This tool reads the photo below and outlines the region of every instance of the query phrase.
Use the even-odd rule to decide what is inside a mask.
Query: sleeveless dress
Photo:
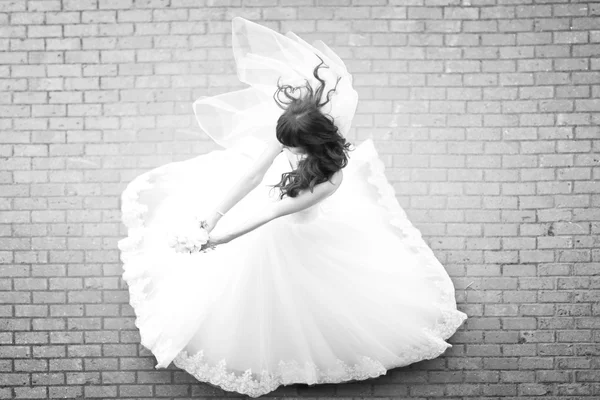
[[[328,110],[341,132],[346,135],[355,112],[357,97],[344,64],[322,42],[310,46],[291,33],[284,36],[242,18],[233,19],[233,41],[239,78],[251,88],[195,101],[194,110],[201,128],[223,148],[185,161],[169,163],[136,177],[122,194],[122,216],[129,235],[119,242],[124,272],[142,343],[157,359],[156,368],[167,368],[171,362],[203,382],[253,397],[267,394],[282,385],[332,383],[363,380],[386,374],[389,369],[440,356],[452,344],[446,343],[468,316],[457,309],[453,282],[397,201],[372,139],[365,140],[351,150],[341,185],[332,195],[303,211],[280,217],[207,253],[181,254],[168,246],[168,233],[180,224],[211,210],[267,145],[265,138],[275,134],[274,124],[282,110],[275,107],[272,96],[277,78],[283,76],[286,82],[310,81],[319,54],[329,65],[330,78],[342,77]],[[281,174],[294,169],[298,161],[285,150],[276,157],[260,184],[220,219],[219,230],[236,226],[259,208],[279,199],[279,189],[270,187],[280,181]]]

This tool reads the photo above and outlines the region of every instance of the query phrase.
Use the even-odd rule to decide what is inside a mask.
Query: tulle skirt
[[[124,269],[123,278],[127,282],[142,342],[157,358],[156,368],[166,368],[171,362],[200,380],[222,388],[256,397],[292,383],[318,384],[362,380],[383,375],[389,369],[440,356],[451,345],[446,342],[468,316],[457,309],[453,284],[447,273],[398,203],[373,142],[369,138],[351,151],[342,184],[333,195],[305,211],[278,218],[207,253],[184,254],[175,252],[168,244],[168,233],[180,223],[211,210],[252,162],[250,145],[212,151],[189,160],[168,164],[143,174],[131,182],[122,195],[123,220],[128,228],[128,236],[119,242]],[[220,220],[219,229],[235,226],[269,202],[277,201],[279,192],[270,186],[279,182],[282,173],[291,170],[284,153],[280,153],[261,183]]]

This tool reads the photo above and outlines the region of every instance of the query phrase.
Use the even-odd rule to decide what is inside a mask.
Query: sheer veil
[[[352,78],[342,60],[326,45],[321,41],[315,41],[312,46],[290,31],[284,35],[240,17],[232,19],[232,43],[239,81],[249,84],[249,88],[213,96],[205,96],[198,99],[193,103],[194,112],[200,128],[218,144],[226,148],[236,147],[251,154],[256,154],[252,149],[275,137],[275,128],[277,120],[283,111],[275,103],[272,96],[276,90],[278,78],[282,84],[300,86],[308,82],[314,88],[318,83],[313,74],[313,70],[320,63],[319,56],[329,68],[322,68],[319,73],[326,83],[324,95],[340,80],[330,102],[322,108],[323,112],[331,116],[342,135],[347,136],[358,102],[358,95],[352,86]]]

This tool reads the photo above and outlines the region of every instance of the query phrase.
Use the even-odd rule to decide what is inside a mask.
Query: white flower
[[[196,218],[192,218],[192,221],[178,226],[173,230],[175,231],[169,233],[167,240],[168,245],[173,248],[176,252],[187,253],[194,253],[207,250],[202,248],[209,241],[209,234],[203,226],[206,226],[206,222],[202,220],[200,221]]]

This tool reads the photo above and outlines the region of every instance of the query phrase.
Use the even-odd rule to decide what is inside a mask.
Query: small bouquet
[[[183,253],[192,253],[205,252],[214,249],[216,246],[208,244],[209,238],[208,225],[206,221],[195,218],[196,224],[186,224],[178,227],[175,231],[170,233],[168,241],[169,246],[175,249],[176,252]]]

